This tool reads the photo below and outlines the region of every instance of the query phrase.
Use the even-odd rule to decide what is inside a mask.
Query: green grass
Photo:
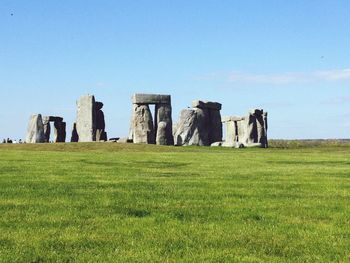
[[[310,147],[290,147],[262,149],[230,149],[203,147],[161,147],[157,146],[104,143],[76,144],[16,145],[0,145],[0,262],[9,262],[209,262],[350,262],[350,144],[326,144]]]

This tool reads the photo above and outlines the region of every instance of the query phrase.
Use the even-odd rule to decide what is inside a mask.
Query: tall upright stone
[[[242,144],[247,147],[259,147],[268,148],[267,131],[267,113],[260,109],[254,109],[249,111],[247,116],[241,117],[237,117],[233,116],[229,117],[224,117],[222,122],[226,124],[226,135],[225,144],[228,145],[232,144],[234,138],[234,143]]]
[[[51,127],[50,122],[50,116],[44,116],[42,117],[44,130],[45,141],[47,144],[50,140]]]
[[[93,95],[83,95],[77,102],[77,116],[76,125],[77,131],[79,138],[79,142],[89,142],[96,141],[96,118],[95,103],[95,99]]]
[[[95,102],[96,118],[96,141],[107,141],[107,138],[105,130],[105,121],[104,114],[102,110],[103,106],[103,103],[101,102]]]
[[[59,142],[65,142],[66,138],[66,122],[61,121],[58,121],[54,122],[54,133],[55,139],[54,137],[54,142],[58,143]]]
[[[175,145],[189,145],[208,146],[215,142],[222,140],[222,126],[220,110],[221,110],[221,104],[216,102],[205,101],[199,100],[194,100],[192,103],[192,109],[188,109],[181,111],[179,120],[177,125],[177,129],[175,133]]]
[[[171,104],[165,104],[161,103],[163,104],[156,104],[155,111],[155,130],[157,131],[157,138],[156,143],[159,145],[173,145],[174,141],[172,129],[173,126],[172,121],[172,113]],[[158,134],[159,130],[160,134]],[[158,127],[161,126],[160,128]]]
[[[133,121],[133,142],[136,143],[154,144],[155,142],[155,133],[153,124],[152,115],[148,105],[142,105],[134,104],[133,118],[132,123]]]
[[[174,144],[178,146],[199,145],[203,145],[203,142],[201,140],[198,129],[199,126],[197,122],[198,121],[197,117],[197,113],[195,109],[184,109],[180,112],[180,116],[174,133]]]
[[[173,131],[171,102],[171,95],[149,94],[134,94],[132,97],[133,108],[131,124],[130,130],[128,138],[133,140],[134,143],[156,143],[160,145],[174,145]],[[151,113],[149,109],[149,104],[155,104],[155,110],[154,123],[153,121]]]
[[[73,123],[73,125],[71,137],[71,142],[78,142],[79,140],[79,138],[76,127],[76,123]]]
[[[44,127],[41,114],[37,114],[35,115],[31,115],[28,126],[27,131],[26,139],[26,143],[44,143],[45,141]]]

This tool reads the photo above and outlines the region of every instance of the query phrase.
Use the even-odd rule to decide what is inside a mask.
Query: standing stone
[[[168,127],[167,129],[168,124],[165,122],[162,121],[158,123],[156,137],[156,144],[159,145],[169,145],[167,139],[167,133]]]
[[[50,116],[44,116],[42,117],[44,130],[45,142],[48,143],[50,142],[51,124],[50,126]]]
[[[85,95],[80,98],[77,102],[77,114],[76,127],[79,138],[79,142],[89,142],[96,141],[96,118],[95,103],[95,99],[93,95]]]
[[[195,108],[196,116],[196,123],[199,136],[198,146],[210,146],[211,143],[209,135],[210,134],[211,126],[209,111],[210,110],[206,109],[197,108],[196,110]]]
[[[173,126],[172,121],[172,116],[171,118],[172,112],[171,105],[169,104],[156,104],[155,111],[155,129],[157,132],[156,138],[157,137],[156,143],[160,145],[174,145],[174,141],[172,129]],[[159,126],[161,122],[162,124],[160,129],[159,131]],[[160,133],[162,134],[158,134],[158,131],[162,132]],[[161,137],[163,136],[164,138]]]
[[[263,116],[265,132],[264,144],[263,146],[264,148],[268,148],[268,143],[267,134],[268,126],[267,117],[268,113],[266,112],[264,112]]]
[[[247,117],[247,144],[256,143],[257,143],[257,130],[256,117],[252,110]]]
[[[131,124],[128,137],[129,140],[133,140],[134,143],[156,143],[162,145],[174,145],[172,117],[171,116],[172,111],[171,106],[171,95],[149,94],[135,94],[132,96],[133,110]],[[148,104],[155,104],[155,120],[153,122],[151,113]]]
[[[209,120],[210,124],[209,135],[209,140],[211,143],[216,142],[222,141],[223,132],[222,130],[222,126],[221,115],[219,110],[211,109],[209,109]]]
[[[44,128],[41,114],[36,114],[38,115],[32,115],[30,118],[27,130],[26,143],[41,143],[45,142]]]
[[[73,123],[73,126],[71,138],[71,142],[77,142],[79,141],[79,137],[76,129],[76,123]]]
[[[65,142],[66,138],[66,122],[59,121],[55,121],[57,122],[54,122],[54,137],[55,135],[54,142],[56,143],[61,142]]]
[[[222,141],[222,134],[223,136],[222,128],[222,124],[220,111],[222,107],[221,103],[216,102],[195,100],[191,103],[193,108],[201,109],[204,113],[205,117],[203,124],[200,120],[199,123],[204,127],[199,129],[200,132],[203,138],[204,145],[208,146],[215,142]],[[205,137],[208,136],[208,138]]]
[[[101,110],[103,106],[103,103],[101,102],[95,102],[96,118],[96,141],[107,141],[105,129],[105,120],[103,111]]]
[[[133,119],[132,124],[133,122],[133,142],[136,143],[154,144],[155,142],[155,133],[153,125],[152,115],[148,105],[142,105],[134,104]]]
[[[200,145],[200,138],[198,130],[197,117],[197,113],[195,109],[185,109],[180,112],[179,122],[178,120],[176,131],[174,134],[174,144],[178,146],[196,145]]]

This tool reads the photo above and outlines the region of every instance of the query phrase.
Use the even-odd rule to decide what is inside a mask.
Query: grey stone
[[[236,148],[236,143],[234,142],[235,143],[223,142],[222,145],[222,147],[232,148]]]
[[[169,95],[151,94],[134,94],[132,97],[132,103],[135,104],[171,104],[171,96]]]
[[[224,123],[234,121],[239,121],[244,120],[244,117],[234,116],[223,116],[222,118],[222,122]]]
[[[174,141],[172,127],[173,129],[172,118],[172,112],[171,105],[169,104],[156,104],[155,111],[155,130],[157,131],[156,136],[156,143],[160,145],[174,145]],[[162,134],[158,134],[159,131]]]
[[[247,116],[243,117],[231,116],[223,118],[223,121],[226,125],[226,136],[225,141],[229,143],[236,142],[242,144],[246,147],[259,147],[268,148],[267,131],[267,113],[260,109],[254,109],[249,111]]]
[[[79,141],[79,137],[76,129],[76,123],[73,123],[73,126],[71,138],[71,142],[77,142]]]
[[[179,121],[177,122],[177,126],[176,130],[174,134],[174,144],[179,146],[186,145],[198,145],[199,143],[199,137],[197,123],[197,117],[196,110],[194,109],[185,109],[180,112]]]
[[[47,144],[50,140],[51,127],[50,122],[50,116],[43,116],[42,118],[44,130],[45,141]]]
[[[215,142],[214,141],[210,141],[209,135],[211,131],[211,127],[209,111],[208,109],[195,108],[196,116],[196,124],[198,128],[198,132],[199,138],[198,145],[201,146],[210,146],[211,142]]]
[[[221,115],[219,110],[217,110],[209,109],[209,141],[210,143],[220,141],[222,141],[223,132],[222,127]]]
[[[247,126],[248,124],[247,131],[247,135],[248,135],[246,144],[258,143],[257,128],[256,118],[255,114],[250,113],[248,116],[247,121]]]
[[[226,133],[225,142],[230,143],[232,144],[236,142],[238,138],[237,129],[237,122],[235,121],[227,121],[225,122],[226,126]]]
[[[223,142],[215,142],[210,145],[212,147],[218,147],[222,146]]]
[[[218,103],[219,102],[214,102],[198,100],[194,100],[193,102],[192,100],[192,107],[195,108],[209,109],[218,110],[220,111],[222,107],[222,104]]]
[[[96,141],[96,118],[95,103],[95,99],[93,95],[85,95],[80,98],[77,102],[77,114],[76,127],[79,138],[79,142],[89,142]]]
[[[54,133],[55,139],[54,137],[54,142],[58,143],[59,142],[65,142],[66,138],[66,123],[61,121],[58,121],[54,122]]]
[[[152,115],[148,105],[140,105],[134,104],[133,118],[132,122],[133,126],[132,131],[133,129],[133,142],[135,143],[139,143],[154,144],[155,142],[155,135],[152,117]]]
[[[63,120],[63,118],[62,117],[54,116],[48,116],[49,121],[52,122],[62,122]]]
[[[158,123],[157,127],[156,140],[156,144],[159,145],[169,145],[167,139],[167,127],[169,124],[165,122],[162,121]]]
[[[122,138],[120,138],[116,141],[119,143],[132,143],[133,141],[126,137]]]
[[[174,138],[175,145],[181,146],[181,145],[185,146],[189,145],[204,146],[210,146],[208,135],[209,117],[208,110],[198,109],[185,109],[181,111]]]
[[[36,114],[38,115],[32,115],[30,118],[27,130],[26,141],[26,143],[44,143],[45,141],[44,128],[41,114]]]
[[[95,102],[96,120],[96,141],[107,141],[107,135],[105,131],[105,120],[103,111],[101,110],[103,106],[103,103],[101,102]]]

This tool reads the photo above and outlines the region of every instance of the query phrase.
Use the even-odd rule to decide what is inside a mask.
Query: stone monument
[[[225,141],[221,146],[233,147],[238,144],[242,144],[246,147],[257,146],[264,148],[268,148],[267,131],[267,112],[265,112],[261,109],[254,109],[249,111],[248,115],[243,117],[232,116],[224,117],[222,121],[226,126],[226,134]]]
[[[41,114],[37,114],[35,115],[31,115],[28,126],[27,131],[26,139],[26,143],[44,143],[45,141],[44,127]]]
[[[159,145],[174,145],[172,130],[172,118],[171,97],[170,95],[148,94],[134,94],[132,97],[133,110],[132,115],[130,132],[129,139],[132,137],[134,143],[139,143],[152,144],[156,143]],[[155,105],[155,119],[153,123],[152,114],[149,107],[150,103]]]
[[[105,141],[107,141],[107,134],[105,131],[105,121],[104,114],[102,110],[103,104],[102,102],[96,102],[94,95],[83,95],[77,102],[77,117],[76,122],[73,126],[71,140],[73,142],[79,141],[80,142]]]
[[[200,100],[196,100],[192,102],[192,108],[189,109],[185,109],[181,111],[179,120],[176,126],[176,129],[174,133],[174,137],[175,145],[181,146],[182,145],[189,145],[208,146],[215,142],[222,141],[222,129],[221,116],[220,112],[222,105],[217,102],[204,101]]]

